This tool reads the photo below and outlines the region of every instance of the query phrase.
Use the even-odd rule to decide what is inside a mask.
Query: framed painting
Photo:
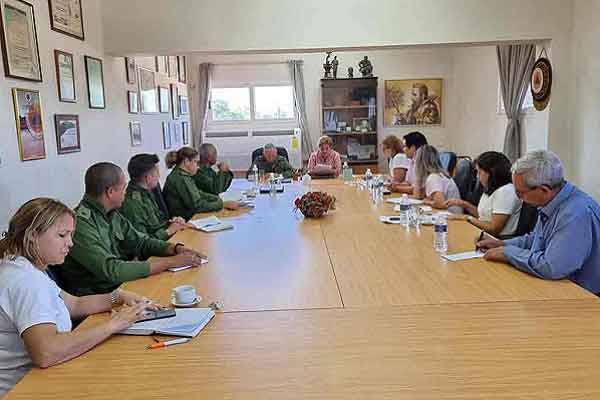
[[[139,103],[138,92],[136,91],[127,91],[128,105],[128,112],[131,114],[135,114],[139,113]]]
[[[78,39],[85,40],[83,21],[82,4],[82,0],[48,0],[51,25],[51,29]]]
[[[171,139],[169,127],[169,122],[165,121],[162,124],[163,143],[163,147],[165,150],[170,149],[171,149]]]
[[[134,147],[140,146],[142,143],[142,137],[141,122],[136,121],[134,122],[130,122],[130,130],[131,146]]]
[[[179,96],[179,113],[182,115],[187,115],[189,111],[188,108],[188,100],[187,96]]]
[[[14,88],[12,90],[14,110],[20,157],[22,161],[41,159],[46,157],[44,138],[44,132],[40,96],[39,91],[26,89]]]
[[[77,115],[55,114],[55,128],[57,144],[57,150],[58,154],[66,154],[81,151],[79,118]]]
[[[178,56],[177,58],[178,72],[178,78],[179,82],[184,83],[186,83],[187,79],[186,62],[186,57],[184,56]]]
[[[126,75],[126,79],[128,84],[135,84],[136,82],[136,65],[135,58],[125,58]]]
[[[169,99],[169,88],[159,86],[158,91],[159,89],[159,109],[160,113],[169,113],[170,109],[169,104],[170,97]]]
[[[63,102],[76,103],[76,94],[74,72],[74,59],[72,54],[58,50],[54,50],[54,55],[56,72],[58,93],[59,101]]]
[[[34,9],[33,5],[22,0],[0,0],[0,38],[5,74],[7,77],[37,82],[42,82],[42,76],[36,28]]]
[[[139,68],[139,89],[141,104],[141,112],[147,114],[158,113],[158,95],[155,80],[155,72],[144,68]]]
[[[408,80],[389,80],[385,81],[385,86],[384,127],[410,126],[434,126],[442,124],[443,79],[412,79]]]
[[[85,56],[85,63],[87,83],[89,106],[92,109],[103,109],[106,107],[105,102],[105,93],[103,75],[103,67],[102,60],[89,56]]]

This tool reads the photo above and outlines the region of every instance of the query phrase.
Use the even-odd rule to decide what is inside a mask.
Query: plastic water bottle
[[[372,182],[373,175],[370,169],[369,167],[364,174],[368,190],[369,188],[370,190],[372,186]]]
[[[434,227],[434,247],[435,251],[439,253],[443,253],[447,252],[448,248],[448,226],[447,219],[445,215],[438,215],[435,220]]]
[[[403,194],[401,200],[399,204],[400,214],[400,219],[401,225],[405,227],[409,227],[410,226],[411,218],[411,207],[407,194]]]
[[[351,182],[353,177],[353,172],[351,168],[349,167],[348,162],[344,162],[343,167],[342,173],[344,182]]]

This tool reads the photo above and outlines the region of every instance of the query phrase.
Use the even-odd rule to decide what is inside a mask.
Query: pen
[[[478,239],[477,240],[475,246],[475,250],[477,251],[479,250],[479,246],[478,248],[477,243],[483,239],[484,237],[485,232],[483,231],[481,231],[481,232]]]
[[[171,346],[174,345],[186,343],[190,341],[192,339],[187,338],[183,338],[181,339],[176,339],[168,341],[162,342],[158,342],[148,346],[147,348],[150,349],[154,349]]]

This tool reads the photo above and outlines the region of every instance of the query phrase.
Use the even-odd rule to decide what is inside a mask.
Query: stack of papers
[[[472,251],[460,253],[452,254],[442,255],[442,258],[446,259],[446,260],[454,262],[459,261],[478,258],[483,258],[484,254],[484,253],[478,250],[474,251]]]
[[[134,323],[131,327],[120,332],[121,334],[130,335],[149,335],[158,334],[171,336],[194,337],[202,330],[215,315],[214,311],[209,308],[198,308],[194,309],[177,309],[176,314],[174,317]]]
[[[189,222],[194,228],[204,232],[216,232],[231,229],[233,229],[233,225],[227,223],[223,223],[220,219],[215,216],[210,217],[196,220],[190,220]]]

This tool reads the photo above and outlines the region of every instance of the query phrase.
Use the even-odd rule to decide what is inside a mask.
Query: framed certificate
[[[33,5],[22,0],[0,0],[0,29],[1,43],[5,74],[8,77],[38,82],[42,82],[42,76],[37,35],[35,24],[35,18]]]
[[[158,93],[155,81],[155,72],[144,68],[139,68],[139,88],[141,104],[141,113],[158,113]]]
[[[142,143],[142,133],[141,122],[137,121],[133,121],[135,122],[130,122],[130,128],[131,146],[134,147],[140,146]]]
[[[12,88],[16,126],[21,161],[41,159],[46,158],[43,122],[40,98],[40,92],[35,90]]]
[[[81,0],[48,0],[51,25],[51,29],[81,40],[85,39],[84,32]]]
[[[74,76],[74,63],[72,54],[57,50],[54,50],[54,54],[56,71],[58,94],[60,102],[65,102],[76,103],[76,94]]]
[[[102,60],[93,57],[85,56],[85,64],[87,81],[89,104],[89,108],[96,109],[105,109],[105,97],[103,75],[103,67]]]
[[[66,154],[81,151],[80,136],[79,117],[76,115],[55,114],[55,125],[57,145],[57,150],[58,154]]]

